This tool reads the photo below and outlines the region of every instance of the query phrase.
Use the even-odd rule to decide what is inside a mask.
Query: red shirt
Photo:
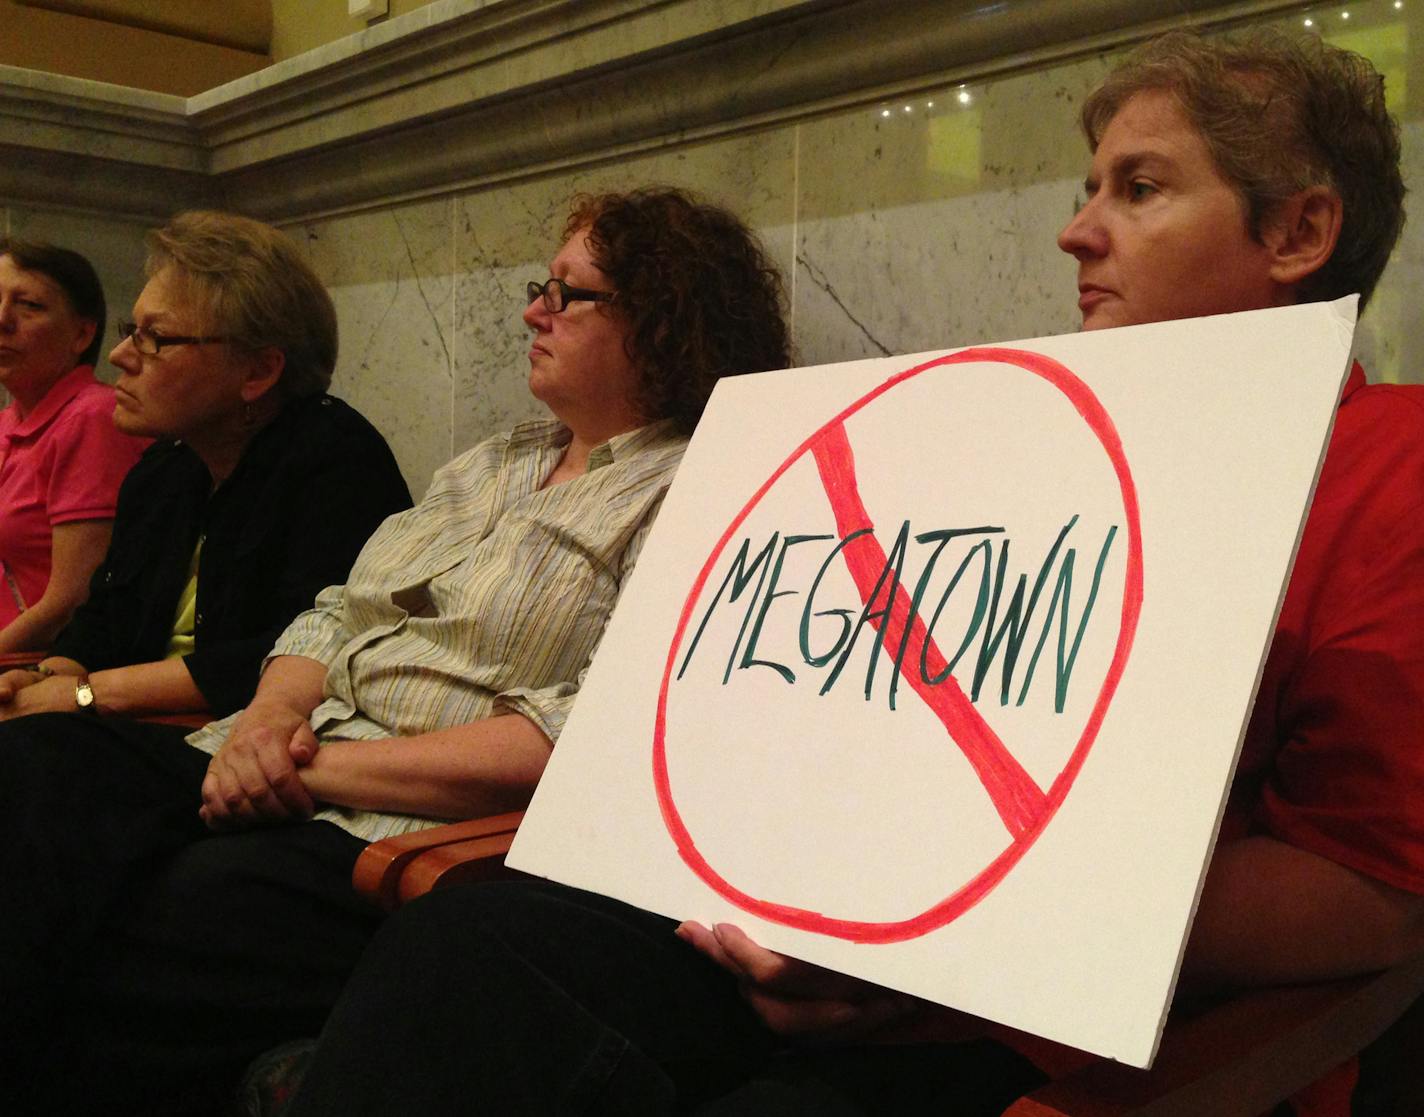
[[[30,413],[21,419],[16,403],[0,412],[0,629],[43,595],[50,576],[52,526],[61,523],[113,518],[118,487],[149,441],[120,433],[113,427],[114,389],[95,381],[91,366],[80,366],[57,382]]]
[[[1263,833],[1410,892],[1424,893],[1424,386],[1367,385],[1357,363],[1346,383],[1238,764],[1220,841]],[[1346,1117],[1358,1077],[1357,1062],[1351,1060],[1292,1100],[1296,1117]],[[1094,1061],[1090,1055],[996,1027],[990,1032],[1040,1065],[1052,1078]]]
[[[1424,388],[1366,384],[1357,364],[1348,379],[1246,736],[1222,838],[1261,832],[1409,892],[1424,893]]]
[[[1366,384],[1357,364],[1347,382],[1244,744],[1222,838],[1262,832],[1406,891],[1424,894],[1424,388]],[[1352,1060],[1293,1100],[1296,1117],[1337,1117],[1348,1113],[1359,1066]]]

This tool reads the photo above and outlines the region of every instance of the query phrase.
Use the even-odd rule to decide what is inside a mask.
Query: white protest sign
[[[734,378],[719,384],[632,576],[509,857],[509,864],[678,918],[735,922],[764,946],[1137,1066],[1150,1064],[1348,361],[1355,301],[1322,304]]]

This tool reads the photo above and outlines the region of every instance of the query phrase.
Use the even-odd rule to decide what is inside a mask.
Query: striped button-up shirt
[[[405,737],[468,723],[502,712],[520,713],[557,741],[599,639],[687,443],[663,422],[615,437],[593,450],[586,475],[542,490],[570,438],[568,430],[556,422],[536,422],[488,440],[441,469],[418,507],[387,519],[361,551],[346,585],[327,588],[285,631],[270,654],[312,657],[328,666],[323,699],[310,718],[319,740]],[[345,808],[327,808],[316,814],[361,838],[374,840],[444,821]],[[215,754],[234,718],[207,725],[188,739],[196,747]]]

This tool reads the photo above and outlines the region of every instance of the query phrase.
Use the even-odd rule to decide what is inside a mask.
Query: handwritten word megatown
[[[723,686],[730,682],[734,670],[770,669],[791,685],[819,676],[822,696],[838,684],[858,644],[870,642],[862,688],[870,701],[881,661],[888,663],[887,704],[894,710],[900,679],[911,673],[928,686],[940,686],[953,675],[964,656],[972,654],[971,700],[976,702],[997,661],[1000,705],[1007,705],[1018,681],[1015,705],[1024,704],[1042,654],[1055,630],[1054,710],[1063,712],[1074,665],[1096,602],[1104,569],[1119,528],[1110,525],[1097,552],[1091,583],[1075,622],[1072,618],[1077,546],[1067,545],[1079,516],[1069,518],[1044,556],[1030,587],[1027,573],[1020,573],[1009,591],[1010,540],[1001,526],[980,526],[912,532],[910,520],[903,521],[887,554],[870,526],[843,535],[773,533],[758,550],[745,538],[700,620],[676,674],[680,680],[697,654],[722,654],[701,646],[711,618],[720,611],[743,610],[735,641],[726,652]],[[857,605],[831,600],[826,575],[855,548],[872,548],[884,558],[872,590]],[[787,552],[805,546],[826,551],[809,586],[790,588],[782,581]],[[758,644],[787,648],[792,642],[800,656],[790,664],[758,656]],[[951,619],[950,601],[964,602],[972,594],[973,607],[962,630]],[[795,625],[794,642],[784,639],[786,625]],[[957,649],[946,659],[940,650],[955,644]]]

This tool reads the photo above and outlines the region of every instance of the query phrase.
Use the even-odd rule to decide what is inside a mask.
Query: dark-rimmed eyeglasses
[[[550,278],[542,284],[531,280],[526,287],[527,302],[532,304],[535,300],[542,297],[546,309],[551,313],[560,313],[573,301],[607,302],[614,298],[614,293],[574,287],[557,278]]]
[[[183,344],[198,345],[231,341],[235,339],[228,336],[168,336],[138,325],[133,322],[122,320],[116,323],[120,344],[124,339],[131,340],[138,352],[145,355],[157,355],[163,347]]]

